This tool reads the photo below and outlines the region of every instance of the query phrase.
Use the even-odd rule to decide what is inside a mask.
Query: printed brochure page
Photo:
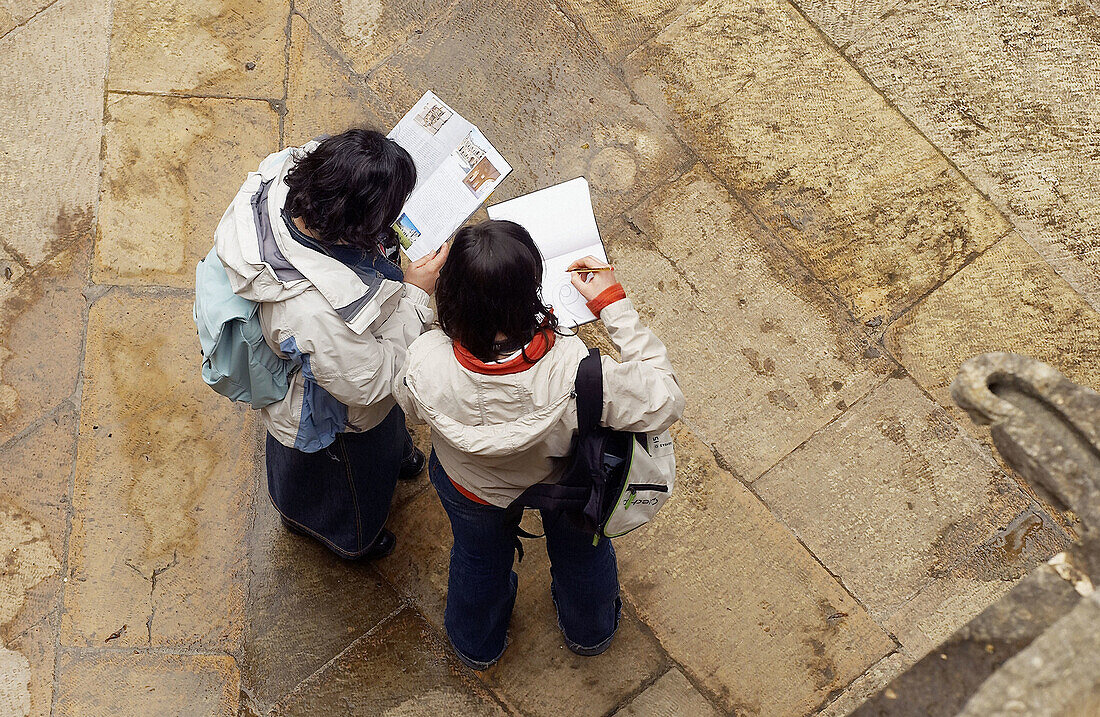
[[[597,319],[588,309],[585,300],[571,283],[571,275],[565,271],[573,261],[590,255],[606,262],[606,255],[599,233],[592,207],[589,186],[586,178],[580,177],[545,189],[491,206],[487,209],[490,219],[512,220],[528,230],[543,256],[544,262],[542,295],[544,301],[552,307],[562,326],[570,328]]]
[[[414,262],[438,249],[478,208],[511,171],[511,167],[477,128],[454,111],[429,90],[398,123],[388,136],[410,153],[416,166],[417,182],[394,228],[408,258]]]

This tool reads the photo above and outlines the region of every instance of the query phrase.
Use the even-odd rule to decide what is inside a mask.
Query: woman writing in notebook
[[[454,536],[444,625],[459,658],[472,669],[485,669],[501,658],[519,581],[512,569],[516,526],[504,509],[530,485],[556,481],[563,472],[577,428],[576,400],[572,393],[578,366],[588,351],[579,337],[559,331],[556,318],[541,297],[543,259],[527,231],[511,221],[485,221],[457,232],[437,285],[438,326],[411,343],[404,374],[396,383],[394,395],[411,420],[426,422],[433,428],[429,475],[449,518]],[[618,430],[661,432],[679,418],[685,403],[662,342],[642,322],[609,266],[591,256],[574,263],[573,284],[604,323],[623,360],[602,357],[604,400],[600,423]],[[617,628],[621,609],[615,554],[609,539],[593,545],[592,538],[561,515],[542,513],[551,570],[551,592],[566,645],[578,655],[596,655],[608,648]]]

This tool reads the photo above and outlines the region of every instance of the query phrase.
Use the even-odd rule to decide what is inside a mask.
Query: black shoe
[[[402,462],[398,476],[399,480],[412,480],[418,477],[423,471],[426,465],[426,458],[423,452],[418,449],[414,448],[413,454]]]
[[[367,561],[379,559],[387,556],[393,553],[396,546],[396,538],[394,534],[386,528],[382,530],[372,544],[358,559]]]

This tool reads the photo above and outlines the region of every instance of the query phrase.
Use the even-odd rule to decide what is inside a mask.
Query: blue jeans
[[[486,669],[500,659],[507,645],[507,631],[517,592],[518,577],[513,570],[517,522],[504,508],[476,503],[462,495],[451,482],[433,452],[429,460],[429,476],[448,515],[454,539],[450,562],[445,618],[446,632],[457,654],[466,665],[477,670]],[[615,551],[607,538],[594,546],[591,538],[561,514],[541,511],[551,569],[551,592],[566,645],[577,654],[596,655],[607,649],[617,629],[621,611]]]
[[[284,446],[268,433],[266,443],[266,461],[269,493],[272,503],[285,521],[299,531],[312,536],[341,557],[351,559],[365,555],[385,525],[401,466],[414,453],[414,446],[405,424],[405,416],[399,407],[394,407],[380,424],[364,432],[337,433],[334,444],[320,451],[308,453]]]

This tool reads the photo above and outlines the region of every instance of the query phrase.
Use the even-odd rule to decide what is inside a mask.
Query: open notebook
[[[571,283],[571,275],[564,270],[575,260],[590,255],[606,261],[606,255],[594,216],[588,183],[585,178],[579,177],[487,208],[490,219],[514,221],[528,230],[543,256],[544,268],[542,293],[544,301],[552,307],[562,326],[569,328],[597,319],[588,309],[585,300]]]

